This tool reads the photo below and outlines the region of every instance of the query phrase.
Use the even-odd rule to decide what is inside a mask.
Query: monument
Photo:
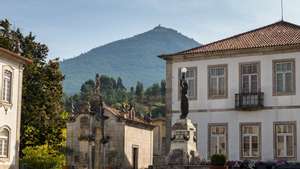
[[[180,119],[177,120],[172,127],[171,131],[172,133],[171,141],[170,150],[167,161],[168,164],[183,164],[181,165],[189,164],[196,158],[201,159],[198,157],[197,144],[197,131],[195,126],[189,118],[187,117],[189,112],[189,106],[187,94],[188,90],[188,84],[185,78],[187,70],[186,68],[182,68],[181,71],[182,76],[181,74],[180,84],[181,92],[180,91],[181,97],[181,112]]]

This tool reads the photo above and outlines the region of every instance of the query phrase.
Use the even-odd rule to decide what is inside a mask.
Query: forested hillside
[[[143,83],[145,87],[149,87],[152,83],[159,83],[164,77],[165,64],[163,60],[160,59],[156,56],[162,54],[175,52],[194,47],[200,44],[194,40],[187,37],[172,29],[167,28],[160,26],[158,26],[153,29],[144,33],[125,39],[113,42],[106,45],[95,48],[85,53],[73,58],[65,60],[61,63],[61,67],[62,71],[65,76],[64,85],[64,92],[68,94],[73,94],[79,92],[81,84],[90,79],[93,79],[96,73],[107,75],[115,78],[120,77],[123,79],[124,85],[128,88],[135,85],[138,81]]]

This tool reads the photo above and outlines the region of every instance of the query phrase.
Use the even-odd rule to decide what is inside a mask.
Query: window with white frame
[[[214,66],[209,66],[208,69],[208,95],[210,99],[215,98],[223,98],[227,97],[227,65],[216,65]]]
[[[254,158],[258,159],[260,156],[260,124],[258,123],[250,123],[248,124],[241,124],[241,157],[244,158]]]
[[[240,76],[241,90],[241,92],[244,93],[254,93],[258,92],[259,88],[259,83],[260,79],[259,74],[259,63],[255,62],[257,63],[245,63],[241,64],[240,69],[241,78]]]
[[[209,126],[209,154],[210,156],[216,154],[222,154],[227,155],[227,125],[225,124],[212,124],[210,125]]]
[[[8,157],[9,147],[9,133],[8,129],[4,128],[3,128],[1,129],[0,130],[0,158],[6,158]]]
[[[10,103],[11,101],[11,97],[12,91],[11,93],[12,85],[12,72],[8,70],[4,70],[3,78],[3,82],[2,99],[5,101]]]
[[[274,123],[275,132],[274,130],[275,140],[275,157],[278,158],[294,158],[296,154],[296,123],[294,122],[275,122],[277,123]]]
[[[294,94],[295,92],[295,63],[294,59],[290,59],[288,60],[277,60],[273,61],[273,86],[274,84],[273,90],[273,94],[276,95],[283,95]]]
[[[187,97],[190,99],[197,99],[197,67],[187,67],[187,71],[185,77],[186,80],[188,85]],[[179,70],[179,83],[182,76],[181,71],[181,67]],[[179,100],[180,98],[180,94],[181,92],[180,93],[180,89],[181,91],[180,86],[178,82]]]

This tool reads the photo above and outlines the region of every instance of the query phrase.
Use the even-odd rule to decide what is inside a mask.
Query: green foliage
[[[46,58],[48,54],[48,47],[44,44],[37,42],[35,37],[31,32],[27,35],[22,34],[19,29],[13,30],[8,20],[2,20],[0,23],[0,46],[12,51],[19,53],[23,56],[32,60],[33,64],[26,65],[23,74],[23,89],[21,128],[21,150],[28,146],[35,146],[48,144],[50,146],[57,146],[63,141],[62,130],[65,126],[65,114],[63,114],[63,102],[62,98],[63,94],[62,89],[62,82],[64,78],[60,70],[59,60],[55,59],[47,61]]]
[[[103,74],[100,78],[101,93],[106,104],[116,108],[120,108],[123,102],[130,103],[135,104],[135,109],[140,116],[142,116],[146,114],[151,113],[152,117],[160,117],[164,116],[165,111],[164,104],[164,100],[165,88],[164,81],[161,82],[162,86],[158,83],[152,85],[144,91],[143,85],[141,82],[137,82],[136,86],[129,89],[129,91],[125,88],[120,77],[116,81],[114,78],[104,75]],[[92,94],[95,84],[94,80],[89,80],[82,84],[80,93],[69,97],[65,96],[64,99],[65,110],[71,113],[72,109],[72,103],[74,107],[81,102],[89,101]]]
[[[144,91],[143,86],[143,84],[142,83],[138,81],[136,85],[135,92],[136,98],[137,96],[137,101],[139,101],[143,100]]]
[[[124,86],[121,78],[119,77],[118,77],[117,82],[116,86],[117,84],[116,88],[120,90],[126,90],[125,86]]]
[[[80,97],[82,97],[79,99],[83,100],[87,100],[90,99],[90,95],[91,96],[93,92],[93,88],[95,87],[95,84],[93,80],[89,80],[87,81],[81,86],[80,93],[81,93]]]
[[[31,147],[27,147],[22,150],[22,151],[24,155],[21,161],[21,168],[32,169],[62,169],[65,164],[65,159],[64,155],[56,150],[52,147],[46,144],[47,145],[43,145]]]
[[[222,166],[224,166],[226,162],[226,156],[222,154],[215,154],[211,156],[211,165]]]

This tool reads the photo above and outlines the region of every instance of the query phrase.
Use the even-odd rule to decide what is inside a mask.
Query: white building
[[[240,160],[244,159],[267,160],[279,159],[290,160],[300,160],[300,105],[300,26],[282,21],[273,24],[192,49],[174,54],[163,55],[159,56],[166,60],[167,104],[167,117],[170,122],[166,126],[170,135],[170,127],[180,116],[180,101],[178,84],[180,69],[185,66],[188,70],[187,77],[189,88],[189,106],[190,112],[188,116],[193,122],[197,124],[198,150],[202,158],[209,159],[211,154],[221,153],[226,154],[229,160]]]
[[[23,68],[24,64],[31,63],[31,61],[19,55],[2,48],[0,48],[0,111],[0,169],[15,169],[19,168],[18,164],[19,159],[20,127],[21,110],[22,88],[22,82]]]

